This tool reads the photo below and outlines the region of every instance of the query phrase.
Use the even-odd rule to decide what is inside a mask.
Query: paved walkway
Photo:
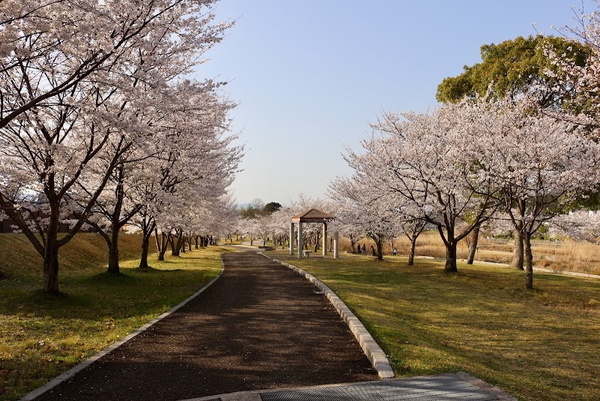
[[[373,380],[378,376],[355,339],[327,299],[321,294],[316,294],[314,285],[291,270],[258,254],[254,251],[224,253],[223,258],[225,269],[221,277],[204,292],[184,306],[63,383],[41,395],[37,400],[179,400],[230,392]]]
[[[407,379],[380,380],[349,330],[323,295],[315,290],[314,286],[295,272],[252,251],[223,254],[225,272],[212,286],[178,310],[68,379],[40,395],[36,400],[177,400],[246,401],[347,400],[351,401],[404,400],[422,401],[437,400],[515,400],[497,389],[467,374],[453,374]]]

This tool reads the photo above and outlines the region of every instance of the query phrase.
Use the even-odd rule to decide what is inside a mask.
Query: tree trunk
[[[165,233],[161,233],[159,236],[158,229],[154,229],[155,234],[155,238],[157,250],[157,258],[160,262],[165,260],[165,254],[167,249],[168,237]]]
[[[473,229],[473,230],[470,235],[471,235],[471,242],[469,248],[469,255],[466,263],[472,265],[474,261],[477,250],[478,245],[478,241],[480,230],[480,224],[476,224]]]
[[[383,241],[380,237],[380,239],[376,240],[376,247],[377,259],[379,260],[383,260]]]
[[[56,234],[53,235],[53,240],[51,241],[49,235],[45,250],[43,267],[44,269],[44,292],[49,295],[55,295],[59,294],[59,285],[58,281],[59,265],[58,252],[59,248],[56,239]]]
[[[149,248],[149,244],[150,240],[149,236],[148,236],[144,234],[142,238],[141,255],[140,259],[139,268],[149,268],[148,260]]]
[[[149,268],[148,260],[149,250],[150,237],[151,237],[155,227],[156,226],[154,218],[148,218],[145,214],[142,221],[142,237],[141,252],[140,259],[139,268]]]
[[[408,264],[409,266],[413,266],[414,265],[414,261],[416,245],[417,237],[411,237],[410,242],[411,240],[410,250],[409,248]]]
[[[107,271],[109,274],[120,275],[119,256],[118,243],[119,233],[119,229],[113,226],[113,229],[111,233],[111,239],[108,245],[109,249],[108,262],[108,267]]]
[[[458,272],[456,259],[457,255],[457,242],[454,235],[454,231],[455,227],[451,224],[447,224],[446,228],[446,232],[444,235],[444,227],[440,224],[438,224],[437,228],[446,248],[446,259],[444,271],[450,273]]]
[[[448,241],[446,244],[446,258],[445,267],[444,271],[446,272],[453,273],[458,272],[456,259],[457,255],[457,243],[454,241]]]
[[[180,256],[180,247],[181,249],[180,242],[180,236],[178,235],[170,235],[169,239],[169,243],[171,247],[171,255],[174,256]]]
[[[180,240],[178,241],[179,249],[180,253],[186,253],[186,247],[187,237],[183,235],[182,235]]]
[[[525,260],[526,274],[525,285],[526,289],[533,289],[533,255],[531,247],[531,234],[526,232],[523,238],[523,242],[525,254]]]
[[[515,268],[519,270],[524,270],[524,240],[523,235],[520,229],[516,229],[514,233],[515,237],[514,249],[513,254],[513,259],[511,265],[511,267]]]
[[[175,242],[176,250],[177,254],[174,256],[180,256],[181,252],[185,253],[185,237],[181,234],[175,238]]]
[[[118,275],[120,274],[118,245],[117,247],[116,242],[112,242],[109,246],[108,259],[108,267],[107,271],[109,274]]]
[[[116,201],[113,212],[110,217],[111,223],[111,227],[110,240],[108,242],[109,251],[108,260],[108,273],[116,275],[120,274],[118,241],[121,225],[120,223],[121,215],[125,193],[124,188],[124,164],[119,164],[115,171],[118,183],[115,189],[115,197]],[[107,241],[110,238],[106,237]]]
[[[44,292],[49,295],[59,295],[59,284],[58,280],[59,274],[59,260],[58,256],[59,252],[58,231],[59,227],[59,208],[58,203],[50,202],[50,214],[49,218],[48,231],[46,235],[46,240],[44,252],[44,260],[43,264],[44,274]]]

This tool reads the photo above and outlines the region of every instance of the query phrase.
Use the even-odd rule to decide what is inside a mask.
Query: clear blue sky
[[[479,49],[481,45],[538,33],[556,34],[555,27],[574,26],[572,7],[581,8],[581,0],[293,0],[221,0],[216,7],[217,21],[233,20],[237,21],[224,40],[208,53],[209,61],[198,68],[198,77],[229,81],[226,89],[231,99],[240,105],[232,113],[233,131],[240,134],[240,142],[246,146],[246,155],[241,165],[242,169],[231,189],[239,203],[247,203],[256,198],[288,204],[301,193],[313,198],[325,198],[328,184],[337,176],[349,176],[351,171],[342,158],[345,148],[359,149],[361,140],[370,137],[369,123],[384,111],[423,111],[436,106],[436,88],[443,78],[461,73],[463,66],[480,62]],[[587,11],[594,11],[594,3],[586,0]]]

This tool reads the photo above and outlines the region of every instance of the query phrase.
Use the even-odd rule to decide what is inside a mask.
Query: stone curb
[[[389,379],[394,377],[394,373],[385,353],[376,342],[361,322],[337,295],[327,286],[315,277],[303,270],[293,265],[270,257],[260,252],[260,254],[295,271],[310,281],[323,292],[349,327],[352,332],[358,341],[363,351],[379,374],[377,375],[382,379]]]
[[[194,294],[182,302],[138,329],[134,332],[121,339],[88,359],[82,362],[38,388],[25,395],[20,401],[30,401],[67,380],[99,359],[113,351],[125,343],[143,332],[159,321],[170,315],[185,305],[203,292],[219,279],[223,273],[224,269],[224,265],[222,261],[222,268],[218,275],[206,285]]]

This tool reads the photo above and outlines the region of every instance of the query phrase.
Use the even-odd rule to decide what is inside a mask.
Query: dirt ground
[[[182,308],[56,387],[40,396],[37,400],[179,400],[239,391],[376,380],[378,376],[347,327],[324,296],[315,293],[315,287],[296,273],[254,252],[230,252],[223,255],[225,270],[221,278],[204,292]]]

